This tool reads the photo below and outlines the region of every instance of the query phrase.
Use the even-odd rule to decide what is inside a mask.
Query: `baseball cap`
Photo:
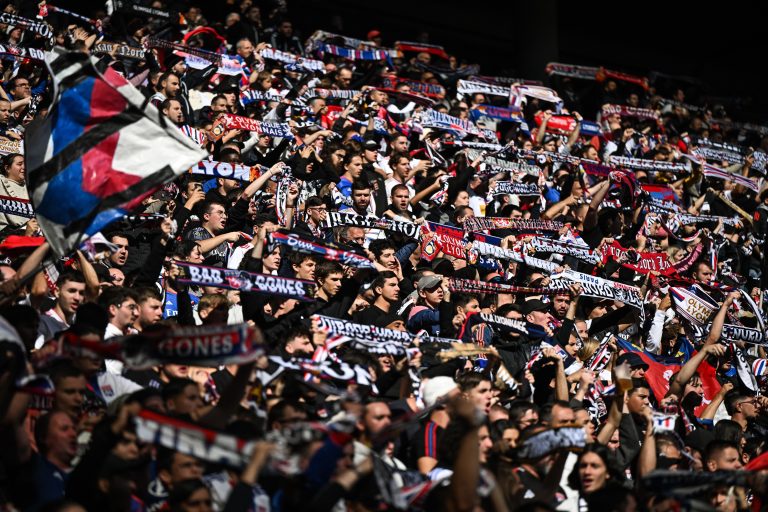
[[[535,311],[545,311],[549,310],[549,304],[545,303],[538,299],[532,299],[524,302],[521,307],[521,314],[526,315]]]
[[[376,141],[372,140],[366,140],[364,144],[364,149],[376,151],[378,151],[379,147],[379,145]]]
[[[438,376],[428,380],[422,387],[421,392],[425,406],[429,408],[435,405],[439,399],[445,396],[458,387],[455,381],[451,377],[443,376]]]
[[[643,361],[643,359],[637,354],[633,352],[628,352],[619,356],[617,361],[617,365],[620,365],[626,362],[631,368],[642,368],[647,370],[649,367],[649,365]]]
[[[442,281],[442,276],[434,274],[436,275],[422,276],[417,283],[416,287],[418,291],[422,291],[427,289],[431,289],[437,287]]]
[[[370,40],[374,38],[379,37],[381,36],[381,32],[378,30],[374,29],[370,31],[369,31],[367,35],[367,39]]]

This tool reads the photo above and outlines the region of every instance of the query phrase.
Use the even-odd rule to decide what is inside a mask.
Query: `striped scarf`
[[[605,105],[602,109],[602,117],[604,118],[613,115],[618,115],[621,117],[632,117],[641,119],[658,120],[659,118],[659,113],[655,110],[633,107],[625,105]]]
[[[178,51],[204,59],[217,65],[221,65],[222,59],[222,55],[218,53],[212,52],[198,48],[192,47],[169,41],[152,37],[146,40],[144,44],[148,48],[160,48],[174,51]]]
[[[389,56],[388,52],[381,50],[358,50],[325,43],[320,43],[316,45],[316,51],[341,57],[350,60],[356,61],[360,60],[365,61],[371,61],[386,60]]]
[[[568,288],[538,287],[528,287],[511,285],[502,283],[484,282],[472,280],[455,278],[449,279],[449,288],[451,292],[464,293],[498,294],[496,293],[507,294],[518,294],[516,293],[535,295],[556,295],[564,292]]]
[[[457,93],[464,94],[474,94],[478,93],[486,95],[507,97],[510,93],[510,88],[481,82],[475,82],[467,80],[459,80],[457,84]]]
[[[412,92],[433,98],[440,97],[444,97],[446,93],[444,87],[438,84],[429,83],[406,79],[394,76],[389,76],[382,79],[382,86],[389,89],[395,89],[400,85],[406,85],[410,88]]]
[[[298,66],[309,71],[324,71],[325,67],[324,63],[319,60],[299,56],[286,52],[270,48],[266,48],[261,51],[260,55],[264,58]]]
[[[675,173],[690,172],[690,166],[686,164],[636,158],[615,156],[611,155],[609,159],[610,162],[616,166],[640,170],[662,172],[671,172]]]
[[[496,229],[506,229],[517,230],[527,232],[540,231],[559,232],[564,226],[561,222],[557,221],[530,219],[517,219],[493,217],[467,217],[464,222],[464,227],[465,231],[480,231]]]
[[[702,162],[702,172],[705,177],[727,181],[731,181],[744,186],[755,192],[759,191],[759,184],[754,180],[738,174],[728,172],[720,168],[710,164]]]

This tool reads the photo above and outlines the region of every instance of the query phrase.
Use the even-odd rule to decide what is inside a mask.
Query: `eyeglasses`
[[[315,207],[311,207],[307,208],[308,210],[321,211],[319,212],[326,211],[327,211],[327,207],[324,207],[319,206]]]
[[[30,84],[28,83],[18,83],[17,82],[16,87],[30,87]]]

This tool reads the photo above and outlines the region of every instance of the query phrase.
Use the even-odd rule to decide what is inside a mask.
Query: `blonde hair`
[[[583,344],[577,355],[578,359],[582,361],[586,361],[594,355],[600,344],[598,340],[594,338],[588,338]]]

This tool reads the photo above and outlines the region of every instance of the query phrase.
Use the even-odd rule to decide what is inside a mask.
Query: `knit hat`
[[[427,408],[431,407],[437,403],[439,399],[444,397],[458,387],[456,383],[452,378],[445,376],[440,376],[429,379],[426,383],[423,384],[421,391],[424,403]]]

